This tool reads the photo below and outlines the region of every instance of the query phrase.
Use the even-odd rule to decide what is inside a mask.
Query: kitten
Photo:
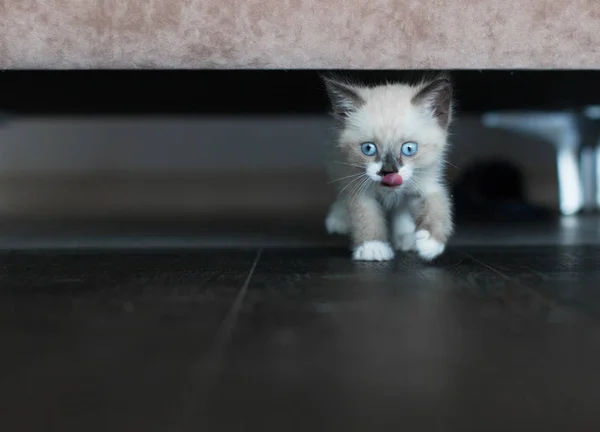
[[[451,201],[443,177],[449,125],[452,119],[452,86],[448,77],[442,76],[417,85],[391,84],[372,87],[354,85],[329,77],[323,78],[333,107],[332,113],[339,126],[338,140],[331,146],[328,166],[332,180],[338,187],[338,197],[331,207],[325,223],[328,233],[351,234],[354,260],[377,261],[391,260],[394,256],[394,249],[404,251],[415,250],[424,260],[432,260],[443,252],[453,229]],[[388,232],[388,217],[390,221],[392,244]]]

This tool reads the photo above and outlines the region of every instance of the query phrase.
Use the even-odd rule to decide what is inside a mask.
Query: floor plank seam
[[[498,269],[475,257],[471,253],[463,252],[464,255],[468,257],[472,260],[487,268],[491,271],[497,274],[501,277],[518,287],[526,291],[530,294],[542,300],[542,301],[549,310],[558,307],[557,301],[555,299],[549,298],[542,293],[527,284],[523,283],[512,277],[506,274]],[[561,305],[562,308],[567,306]]]
[[[236,297],[228,313],[219,329],[215,343],[215,355],[220,356],[230,341],[235,326],[252,277],[263,253],[263,247],[257,251],[256,256],[245,280]]]

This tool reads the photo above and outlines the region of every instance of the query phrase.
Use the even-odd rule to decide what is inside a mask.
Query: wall
[[[332,124],[327,117],[216,117],[12,118],[0,124],[0,215],[88,215],[105,216],[126,214],[139,215],[159,214],[165,215],[218,213],[224,211],[257,210],[321,211],[333,195],[322,172],[322,144],[332,137]],[[458,118],[453,133],[449,175],[453,177],[458,169],[476,158],[486,158],[500,155],[517,163],[525,170],[528,180],[528,193],[534,202],[557,206],[554,151],[545,144],[498,131],[483,129],[476,117]]]

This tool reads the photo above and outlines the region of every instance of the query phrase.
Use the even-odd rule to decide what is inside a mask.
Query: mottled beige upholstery
[[[600,3],[596,0],[270,0],[0,0],[0,68],[369,68],[600,68]]]

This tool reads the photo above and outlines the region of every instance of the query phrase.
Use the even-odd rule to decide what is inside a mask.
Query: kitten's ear
[[[442,128],[447,128],[451,117],[453,88],[449,77],[443,76],[432,81],[424,87],[413,97],[412,102],[414,105],[424,107],[438,122]]]
[[[333,111],[333,114],[337,119],[342,120],[346,118],[348,114],[356,110],[365,103],[360,95],[357,88],[348,83],[345,83],[328,76],[321,76],[324,82],[330,99]]]

